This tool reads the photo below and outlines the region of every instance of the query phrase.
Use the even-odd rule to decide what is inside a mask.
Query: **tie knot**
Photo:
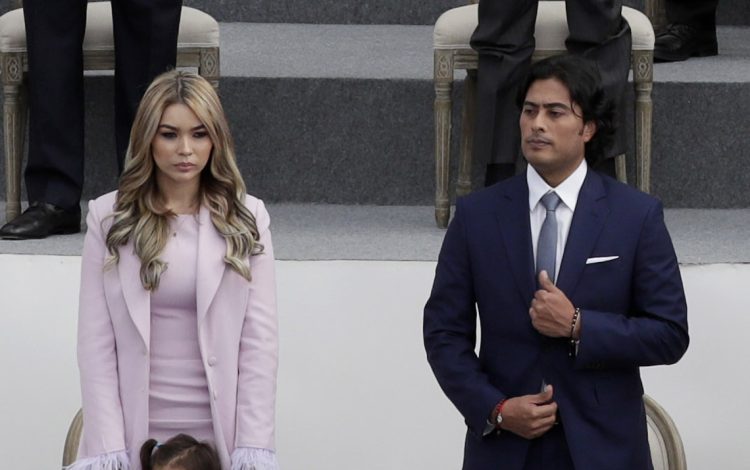
[[[555,211],[561,201],[559,197],[554,191],[550,191],[544,195],[541,199],[542,204],[543,204],[547,211]]]

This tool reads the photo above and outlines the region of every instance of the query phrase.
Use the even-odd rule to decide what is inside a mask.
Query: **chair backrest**
[[[72,464],[76,460],[83,427],[83,418],[82,411],[80,408],[75,415],[70,425],[67,433],[63,452],[62,465],[64,467]]]
[[[648,434],[648,438],[654,470],[687,470],[684,449],[680,435],[672,420],[667,413],[657,402],[647,395],[643,395],[643,399],[646,411]]]

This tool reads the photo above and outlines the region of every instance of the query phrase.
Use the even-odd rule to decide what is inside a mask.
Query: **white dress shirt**
[[[562,199],[555,212],[557,220],[557,248],[556,253],[555,272],[559,274],[561,263],[578,197],[581,188],[587,173],[587,165],[585,158],[574,172],[555,188],[550,187],[532,166],[528,165],[526,174],[529,191],[529,210],[533,253],[535,265],[537,258],[537,245],[542,225],[546,216],[546,210],[540,199],[548,192],[553,191]]]

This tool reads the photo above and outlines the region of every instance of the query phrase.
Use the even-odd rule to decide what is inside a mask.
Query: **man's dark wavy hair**
[[[596,132],[592,139],[585,144],[585,158],[591,166],[606,157],[605,152],[612,144],[616,130],[615,126],[616,108],[614,100],[606,94],[602,86],[600,73],[595,63],[580,56],[568,55],[560,55],[548,58],[532,64],[525,80],[520,87],[517,99],[518,107],[522,108],[528,90],[535,81],[547,79],[557,79],[566,86],[569,91],[572,102],[581,107],[583,123],[593,121],[596,125]]]

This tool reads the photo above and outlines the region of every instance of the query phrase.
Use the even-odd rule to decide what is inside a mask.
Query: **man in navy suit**
[[[459,199],[440,253],[432,292],[424,311],[424,339],[428,360],[443,391],[464,417],[467,425],[463,468],[467,470],[531,469],[628,470],[651,468],[639,366],[676,363],[688,347],[687,309],[678,264],[658,200],[590,169],[589,164],[612,139],[614,106],[604,93],[596,66],[581,57],[559,56],[534,64],[520,92],[522,151],[529,164],[526,172]],[[481,327],[481,344],[476,354],[477,317]]]

